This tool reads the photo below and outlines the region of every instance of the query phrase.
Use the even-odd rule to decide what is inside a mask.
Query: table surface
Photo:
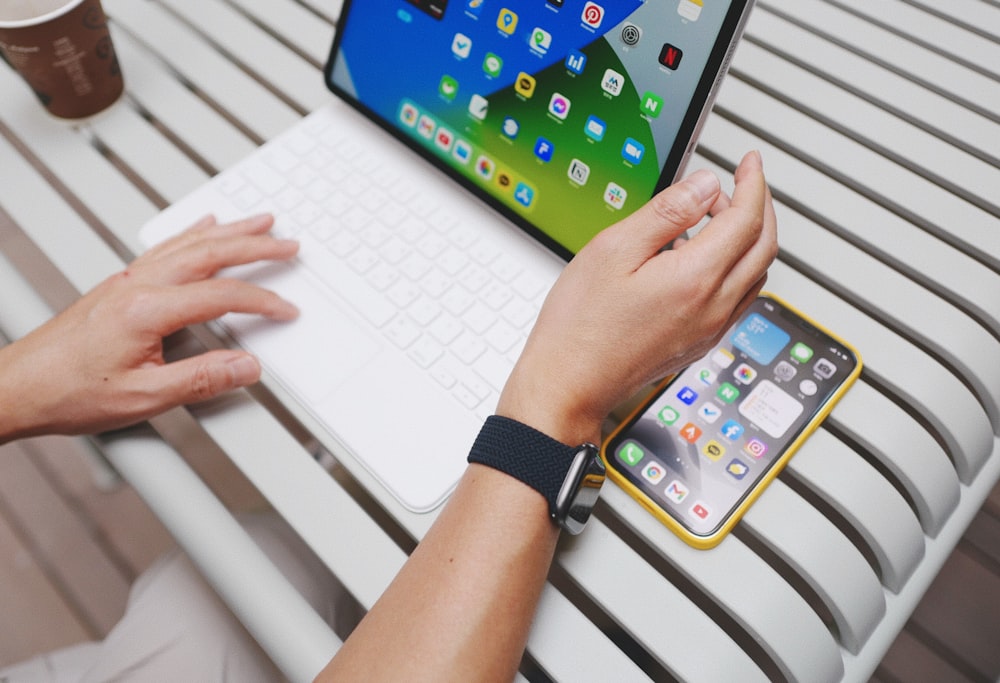
[[[560,680],[733,680],[867,680],[1000,474],[1000,46],[1000,5],[986,0],[953,0],[946,9],[928,0],[768,0],[757,5],[691,166],[728,174],[746,149],[760,148],[778,206],[781,250],[767,286],[854,342],[866,360],[864,375],[725,542],[708,553],[682,544],[618,488],[609,484],[587,533],[563,539],[529,644],[524,674]],[[104,0],[128,86],[124,100],[100,117],[73,125],[43,117],[34,98],[9,69],[0,69],[0,207],[67,279],[65,297],[94,285],[140,251],[136,230],[150,217],[330,99],[319,77],[339,15],[339,3],[325,0]],[[405,510],[267,379],[264,388],[194,412],[194,417],[365,606],[373,604],[434,518]],[[180,542],[198,543],[195,531],[176,527]],[[202,330],[200,344],[220,343]]]

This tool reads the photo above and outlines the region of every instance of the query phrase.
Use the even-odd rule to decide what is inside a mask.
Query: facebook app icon
[[[554,150],[554,145],[549,140],[539,137],[535,146],[534,152],[537,158],[541,161],[547,163],[551,161]]]
[[[744,432],[744,427],[738,422],[734,420],[728,420],[722,427],[720,431],[724,437],[731,441],[734,441],[740,438]]]
[[[573,73],[579,75],[584,71],[584,68],[587,61],[587,56],[583,53],[574,49],[567,56],[565,63],[567,69]]]

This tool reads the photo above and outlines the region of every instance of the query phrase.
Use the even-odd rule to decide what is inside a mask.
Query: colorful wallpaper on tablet
[[[577,0],[364,0],[350,4],[331,81],[418,145],[570,252],[577,252],[596,232],[638,208],[653,194],[731,3],[713,0],[605,0],[600,3]]]

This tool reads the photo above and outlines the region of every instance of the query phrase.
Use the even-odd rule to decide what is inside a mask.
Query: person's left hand
[[[211,216],[139,257],[123,271],[107,279],[53,319],[0,352],[0,441],[42,433],[76,434],[119,428],[145,419],[178,405],[204,400],[257,381],[261,370],[258,361],[246,351],[221,349],[169,363],[164,360],[163,338],[189,325],[204,322],[230,312],[258,314],[274,320],[291,320],[299,314],[295,306],[273,293],[241,280],[213,277],[224,268],[265,260],[288,260],[298,252],[297,242],[276,239],[267,234],[273,223],[272,216],[259,216],[220,226]]]

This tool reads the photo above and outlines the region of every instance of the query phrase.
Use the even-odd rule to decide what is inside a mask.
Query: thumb
[[[250,385],[259,380],[262,368],[256,358],[247,352],[236,350],[216,350],[173,362],[155,369],[158,393],[162,400],[162,411],[175,406],[208,400],[234,389]]]
[[[710,171],[702,169],[695,172],[683,180],[661,191],[633,214],[608,230],[618,231],[617,238],[639,251],[643,260],[650,258],[664,246],[697,224],[710,210],[722,191],[718,177]]]

